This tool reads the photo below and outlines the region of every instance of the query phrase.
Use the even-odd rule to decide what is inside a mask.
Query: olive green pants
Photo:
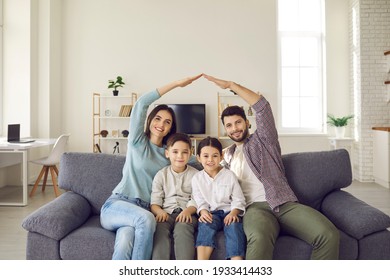
[[[195,215],[192,215],[192,223],[188,223],[174,222],[179,213],[171,213],[167,222],[159,222],[156,226],[156,230],[154,234],[154,240],[152,258],[154,260],[169,260],[171,257],[171,252],[172,239],[173,241],[175,259],[180,260],[193,260],[195,257],[195,251],[194,232],[197,225],[197,219]]]
[[[273,259],[273,254],[274,246],[280,231],[305,241],[313,247],[311,259],[338,259],[339,253],[339,233],[337,229],[323,214],[312,208],[299,203],[289,202],[284,204],[279,207],[279,212],[272,211],[267,202],[256,202],[249,205],[243,218],[243,225],[247,240],[247,246],[246,259],[250,260]]]

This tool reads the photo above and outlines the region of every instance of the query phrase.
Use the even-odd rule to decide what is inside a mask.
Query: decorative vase
[[[337,139],[341,139],[344,138],[345,132],[345,126],[340,126],[342,127],[335,127],[335,131],[336,137]]]
[[[126,137],[124,138],[128,137],[129,133],[129,131],[127,130],[123,130],[122,133],[123,137]]]

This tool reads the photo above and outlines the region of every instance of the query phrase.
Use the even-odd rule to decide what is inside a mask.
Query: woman
[[[159,98],[173,89],[179,87],[184,87],[201,77],[201,74],[196,76],[183,79],[168,84],[140,97],[133,108],[130,124],[127,153],[121,182],[115,188],[112,194],[103,205],[101,211],[101,223],[103,227],[111,231],[116,231],[115,247],[112,259],[124,259],[143,260],[151,258],[153,239],[156,224],[154,216],[150,211],[150,202],[152,181],[156,173],[170,163],[165,156],[165,143],[167,138],[176,131],[176,122],[173,110],[165,105],[160,105],[154,108],[148,116],[145,131],[144,126],[148,107]]]

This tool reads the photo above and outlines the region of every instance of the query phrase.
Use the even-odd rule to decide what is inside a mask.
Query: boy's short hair
[[[242,107],[235,105],[234,106],[230,106],[224,109],[221,115],[221,119],[223,126],[224,124],[224,117],[236,115],[241,116],[245,121],[247,120],[245,112]]]
[[[181,141],[187,143],[190,149],[191,149],[192,143],[190,138],[187,134],[181,133],[175,133],[171,135],[167,140],[166,148],[169,148],[173,146],[176,142]]]

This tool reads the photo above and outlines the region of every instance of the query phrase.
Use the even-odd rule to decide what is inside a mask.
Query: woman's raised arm
[[[162,96],[173,89],[177,87],[184,87],[190,84],[194,81],[198,79],[203,75],[201,74],[198,75],[186,78],[172,82],[164,86],[157,88],[158,93]]]

